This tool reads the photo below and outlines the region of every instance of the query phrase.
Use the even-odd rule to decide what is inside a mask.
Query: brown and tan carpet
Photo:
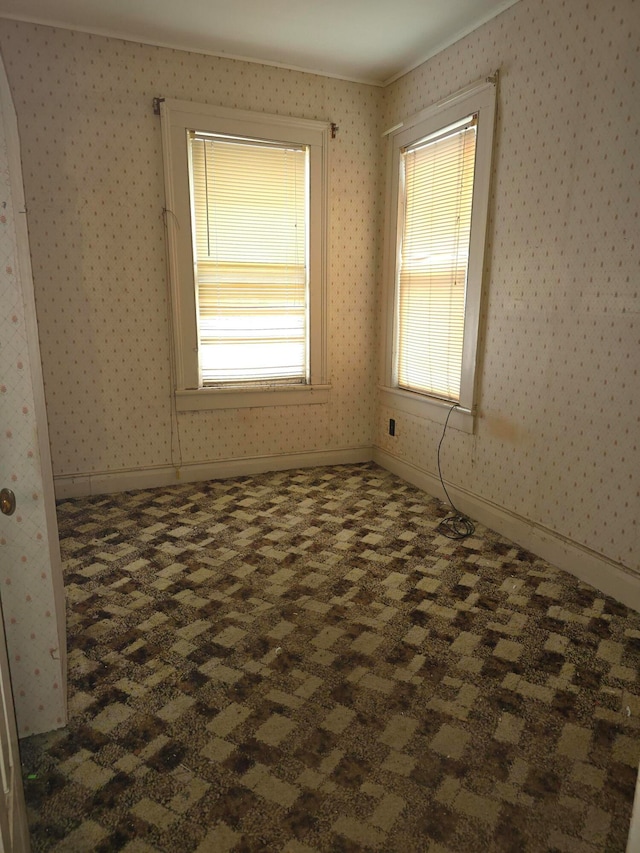
[[[640,752],[640,616],[484,528],[462,543],[443,538],[435,529],[446,507],[372,464],[269,474],[67,501],[58,506],[68,603],[70,722],[65,729],[21,742],[33,851],[210,853],[276,851],[290,853],[544,851],[624,851]]]

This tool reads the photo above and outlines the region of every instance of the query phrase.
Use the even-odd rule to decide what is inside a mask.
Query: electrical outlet
[[[389,418],[389,435],[391,436],[395,436],[396,424],[395,419],[391,418],[390,420]]]

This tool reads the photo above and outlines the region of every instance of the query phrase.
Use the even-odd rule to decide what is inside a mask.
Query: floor
[[[473,538],[454,542],[437,531],[446,507],[377,466],[366,464],[286,472],[66,501],[58,506],[68,605],[70,723],[65,729],[21,741],[33,851],[212,853],[267,851],[287,853],[550,851],[624,851],[640,752],[640,616],[479,525]]]

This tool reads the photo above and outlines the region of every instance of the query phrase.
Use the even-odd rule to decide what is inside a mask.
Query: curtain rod
[[[154,114],[159,116],[161,112],[160,105],[166,99],[162,97],[154,97],[152,102],[153,104],[153,110]],[[339,130],[339,126],[334,122],[330,122],[330,126],[331,138],[334,139],[336,138]]]

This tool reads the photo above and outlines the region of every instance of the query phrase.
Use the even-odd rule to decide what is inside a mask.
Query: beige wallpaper
[[[385,90],[384,126],[389,126],[482,76],[500,68],[497,144],[488,255],[483,357],[479,398],[481,416],[475,437],[451,430],[443,449],[443,472],[452,483],[628,567],[639,569],[640,462],[638,452],[640,413],[638,291],[639,286],[640,120],[638,82],[640,78],[640,8],[637,0],[623,0],[614,4],[567,0],[524,0]],[[377,443],[433,474],[441,426],[397,414],[398,439],[385,435],[390,411],[378,411]]]
[[[301,73],[3,20],[0,24],[0,41],[19,119],[54,471],[56,475],[95,473],[276,454],[371,447],[375,381],[374,316],[377,234],[372,212],[378,200],[379,92],[376,88]],[[164,201],[160,123],[151,108],[155,95],[336,122],[341,130],[331,145],[331,193],[329,356],[333,389],[329,405],[182,413],[171,431],[169,345],[162,210]]]
[[[56,602],[56,592],[61,594],[60,551],[54,557],[48,546],[50,536],[57,546],[57,528],[47,513],[47,501],[53,502],[52,491],[45,487],[46,461],[40,457],[38,407],[35,386],[38,380],[38,367],[32,340],[33,299],[20,241],[24,236],[24,208],[20,199],[15,137],[15,114],[4,95],[7,89],[3,66],[0,61],[0,307],[0,409],[2,413],[2,430],[0,434],[0,487],[10,488],[16,496],[16,511],[10,516],[0,515],[0,595],[7,648],[19,735],[24,736],[57,728],[66,722],[66,695],[63,662],[66,652],[60,645],[58,618],[64,618],[64,604]]]
[[[500,67],[499,110],[484,313],[477,435],[450,432],[442,455],[446,478],[466,490],[627,567],[638,568],[639,419],[638,367],[638,143],[638,0],[620,0],[614,6],[582,0],[522,0],[503,14],[384,90],[301,73],[0,20],[0,40],[20,125],[54,471],[58,476],[170,465],[180,452],[184,464],[282,453],[378,446],[434,474],[439,425],[376,406],[384,159],[379,131]],[[160,129],[150,102],[157,95],[334,121],[341,129],[331,148],[330,354],[333,389],[330,405],[179,414],[177,430],[171,423]],[[386,436],[389,416],[397,418],[397,438]]]

